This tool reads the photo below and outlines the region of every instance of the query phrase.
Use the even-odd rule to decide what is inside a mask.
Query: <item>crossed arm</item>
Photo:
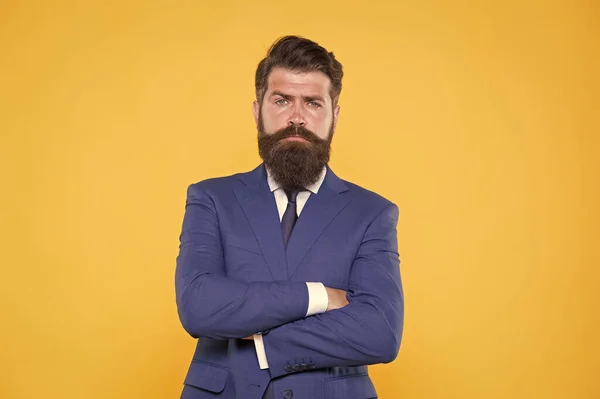
[[[290,373],[288,366],[299,359],[315,368],[372,364],[392,361],[397,355],[401,338],[403,318],[403,297],[400,279],[396,237],[397,207],[391,203],[372,221],[366,232],[351,270],[348,294],[340,290],[328,290],[330,305],[327,312],[305,318],[309,300],[306,283],[294,281],[242,282],[226,276],[216,210],[211,197],[200,187],[193,185],[189,187],[181,238],[181,242],[176,271],[176,288],[178,311],[183,327],[194,337],[206,337],[222,339],[251,337],[255,332],[270,330],[263,338],[272,377]]]

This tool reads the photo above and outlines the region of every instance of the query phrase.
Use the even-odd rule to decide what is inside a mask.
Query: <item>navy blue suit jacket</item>
[[[376,394],[365,365],[391,362],[398,354],[403,328],[403,296],[399,267],[396,227],[398,219],[398,207],[381,196],[339,178],[329,168],[318,194],[311,194],[295,226],[287,247],[284,247],[275,199],[268,186],[265,168],[262,164],[251,172],[203,181],[189,186],[176,269],[176,298],[180,319],[185,330],[199,341],[184,383],[182,399],[216,398],[239,399],[260,399],[268,383],[273,385],[275,397],[346,399],[375,398]],[[307,317],[308,293],[305,282],[322,282],[325,286],[346,290],[349,303],[346,307]],[[260,370],[253,341],[240,339],[264,331],[263,339],[270,369]]]

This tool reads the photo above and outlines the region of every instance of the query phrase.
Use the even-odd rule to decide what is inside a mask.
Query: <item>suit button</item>
[[[288,366],[285,366],[284,370],[289,373],[290,372],[292,372],[292,367],[290,365],[286,365]]]
[[[308,365],[303,363],[303,364],[300,365],[301,370],[304,371],[308,370],[309,368],[309,366]]]
[[[310,364],[309,367],[309,369],[315,369],[316,367],[316,365],[312,364]]]
[[[296,364],[292,366],[292,370],[295,372],[300,371],[301,369],[299,365],[297,364]]]
[[[285,390],[284,389],[283,394],[284,399],[292,399],[293,397],[293,391],[291,390]]]

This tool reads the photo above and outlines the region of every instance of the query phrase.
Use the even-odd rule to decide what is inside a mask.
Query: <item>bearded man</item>
[[[233,399],[304,399],[355,399],[376,398],[377,394],[368,374],[367,365],[392,362],[398,354],[403,328],[403,299],[397,245],[398,206],[378,195],[338,177],[329,167],[330,147],[340,111],[338,102],[342,86],[342,67],[333,54],[314,42],[297,36],[287,36],[278,40],[259,64],[256,73],[256,100],[252,105],[258,132],[258,147],[263,163],[250,172],[200,182],[189,186],[176,269],[176,296],[179,316],[185,331],[199,340],[180,397],[186,399],[220,398]]]

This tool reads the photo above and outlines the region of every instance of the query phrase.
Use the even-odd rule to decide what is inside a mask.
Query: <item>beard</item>
[[[322,139],[308,129],[298,125],[290,125],[271,134],[265,132],[262,116],[258,119],[258,141],[259,153],[274,180],[285,190],[294,191],[301,191],[313,184],[318,180],[324,168],[329,162],[334,128],[332,123],[327,139]],[[307,141],[284,141],[287,137],[302,137]]]

